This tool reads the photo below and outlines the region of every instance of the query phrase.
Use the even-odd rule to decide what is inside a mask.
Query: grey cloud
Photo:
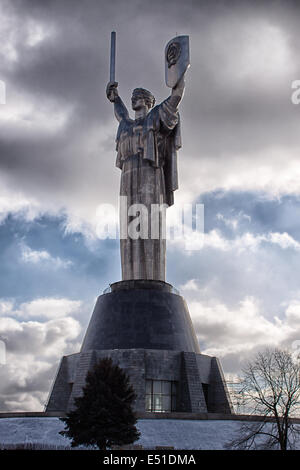
[[[6,3],[7,10],[15,18],[16,46],[21,60],[6,69],[9,93],[20,92],[30,99],[37,109],[42,106],[51,113],[51,103],[63,112],[69,106],[72,110],[65,127],[53,135],[46,136],[37,129],[25,134],[12,125],[0,137],[0,168],[5,182],[9,182],[12,189],[17,186],[26,193],[30,192],[47,203],[52,196],[60,206],[66,205],[70,212],[81,206],[95,206],[95,198],[112,200],[117,190],[119,175],[113,167],[114,157],[114,135],[117,126],[113,116],[113,111],[105,96],[105,86],[108,78],[110,30],[117,29],[117,77],[122,96],[128,104],[131,91],[135,86],[144,86],[152,90],[159,101],[169,94],[164,84],[163,49],[168,39],[177,33],[190,34],[192,66],[187,75],[187,87],[182,109],[184,146],[180,154],[183,164],[199,161],[199,170],[215,161],[220,171],[213,177],[215,185],[222,185],[222,167],[232,168],[231,155],[251,162],[253,152],[274,146],[283,147],[289,161],[288,150],[298,145],[298,108],[290,104],[290,81],[298,77],[288,76],[282,83],[277,76],[272,77],[270,87],[262,86],[265,77],[254,75],[255,81],[248,77],[238,78],[242,48],[246,43],[248,31],[260,24],[272,25],[286,38],[294,69],[300,71],[297,47],[299,37],[297,19],[298,8],[292,1],[283,5],[276,2],[229,2],[226,7],[222,1],[210,6],[205,2],[128,2],[91,1],[84,3],[72,0],[41,2],[31,1]],[[53,33],[35,47],[26,46],[26,25],[28,20],[53,27]],[[100,136],[104,128],[110,129],[110,137]],[[192,176],[183,174],[182,187]],[[253,165],[259,163],[254,158]],[[106,183],[113,180],[114,185]]]
[[[216,298],[223,302],[230,308],[234,308],[245,296],[252,296],[261,300],[261,311],[267,318],[272,318],[276,315],[281,315],[283,308],[280,303],[289,300],[292,295],[298,291],[298,276],[299,254],[292,250],[283,250],[277,247],[266,246],[254,252],[248,251],[239,254],[234,251],[223,252],[217,249],[204,249],[197,252],[193,252],[193,256],[188,257],[183,253],[169,253],[168,264],[168,278],[170,282],[178,286],[192,278],[196,278],[201,286],[206,287],[205,299]]]
[[[50,387],[58,365],[44,362],[41,369],[36,367],[36,364],[28,362],[29,367],[26,375],[23,381],[20,381],[20,378],[14,375],[22,372],[15,367],[11,369],[8,365],[0,367],[0,411],[42,411],[46,402]]]

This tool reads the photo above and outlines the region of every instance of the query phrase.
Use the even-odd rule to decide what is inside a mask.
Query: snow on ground
[[[165,419],[153,420],[148,419],[146,420],[139,420],[138,427],[141,432],[141,437],[139,443],[145,447],[166,446],[172,446],[178,449],[206,449],[210,450],[219,449],[223,449],[224,444],[228,441],[239,428],[240,422],[236,421],[222,420],[202,420],[198,421],[194,420],[169,420]]]
[[[178,420],[156,419],[140,419],[137,426],[141,432],[141,439],[134,444],[140,444],[147,448],[155,448],[155,446],[172,446],[178,449],[201,449],[214,450],[223,449],[224,444],[230,440],[239,429],[241,421],[219,420]],[[26,417],[22,418],[0,418],[0,447],[4,444],[29,443],[36,443],[45,444],[53,446],[66,446],[70,445],[70,441],[58,433],[64,428],[64,423],[57,418],[51,417]]]

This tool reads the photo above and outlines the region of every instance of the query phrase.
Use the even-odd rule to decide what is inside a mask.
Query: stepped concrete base
[[[146,407],[145,392],[147,379],[175,381],[179,384],[176,411],[198,413],[228,413],[232,412],[221,368],[217,358],[195,353],[163,350],[125,349],[117,350],[94,350],[63,357],[59,369],[47,406],[46,411],[66,411],[71,409],[74,402],[74,398],[81,395],[87,372],[100,358],[109,357],[128,374],[137,394],[137,398],[134,409],[139,412],[145,412]]]
[[[129,376],[137,395],[135,406],[136,412],[146,412],[146,380],[161,380],[175,382],[177,386],[176,407],[173,412],[208,413],[233,413],[221,367],[217,358],[201,354],[186,304],[183,298],[172,291],[172,285],[159,281],[123,281],[111,285],[111,292],[100,296],[97,301],[80,353],[63,357],[45,411],[67,411],[73,408],[75,398],[81,395],[87,373],[99,359],[110,356],[114,363],[118,364]]]

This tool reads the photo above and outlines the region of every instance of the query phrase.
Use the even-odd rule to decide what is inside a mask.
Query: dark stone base
[[[200,354],[198,343],[185,301],[180,295],[175,294],[171,285],[161,281],[142,281],[123,281],[111,285],[111,292],[102,295],[98,298],[80,353],[63,357],[45,410],[63,412],[71,409],[75,398],[81,395],[87,373],[99,359],[109,357],[127,373],[137,394],[135,408],[136,412],[146,412],[146,380],[163,380],[177,383],[176,411],[198,413],[233,413],[221,367],[217,358]]]
[[[173,411],[181,412],[204,413],[232,413],[232,408],[221,368],[217,358],[190,352],[184,352],[160,350],[130,349],[120,349],[118,350],[95,350],[63,357],[59,369],[47,406],[45,411],[67,411],[72,409],[75,397],[80,396],[87,372],[91,369],[96,362],[102,358],[109,357],[128,374],[137,394],[135,408],[136,412],[146,412],[146,401],[145,392],[147,379],[176,381],[178,385],[177,408]]]
[[[83,342],[81,352],[92,350],[115,349],[157,349],[183,351],[200,353],[199,346],[190,317],[186,303],[182,297],[172,292],[172,286],[162,281],[144,281],[122,281],[111,285],[112,292],[99,296]]]

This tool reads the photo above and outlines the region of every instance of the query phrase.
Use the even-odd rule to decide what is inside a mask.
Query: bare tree
[[[226,383],[230,398],[234,411],[234,413],[239,414],[244,414],[248,411],[245,410],[245,406],[244,393],[242,387],[243,380],[237,375],[231,375],[227,374],[226,377]]]
[[[254,359],[247,364],[243,371],[241,384],[245,405],[252,415],[261,415],[255,421],[255,416],[241,424],[237,436],[225,445],[226,449],[232,448],[248,450],[249,449],[276,449],[284,450],[294,448],[300,427],[292,421],[299,411],[300,401],[300,366],[299,361],[294,359],[292,355],[287,351],[276,349],[272,350],[268,349],[258,353]]]

